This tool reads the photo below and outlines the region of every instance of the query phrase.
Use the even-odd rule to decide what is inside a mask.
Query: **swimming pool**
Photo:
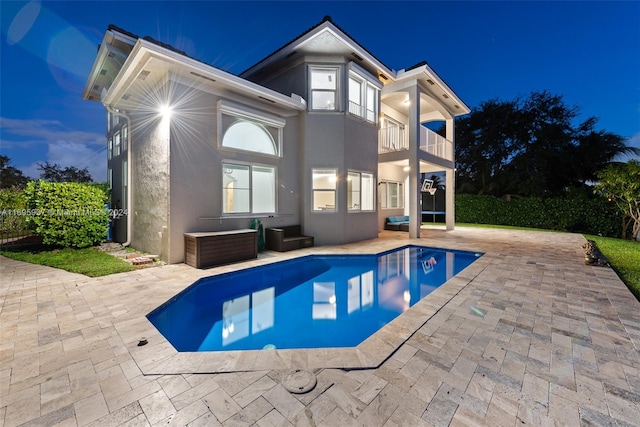
[[[480,257],[480,253],[447,250],[417,246],[407,246],[375,255],[312,255],[201,279],[147,315],[151,322],[177,350],[182,352],[335,347],[351,347],[357,345]]]

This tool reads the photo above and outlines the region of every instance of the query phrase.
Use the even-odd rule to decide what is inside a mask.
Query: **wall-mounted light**
[[[160,106],[158,110],[160,115],[165,118],[167,118],[171,117],[173,110],[173,109],[170,105],[166,104],[165,104],[161,106]]]
[[[409,166],[405,166],[403,169],[403,171],[407,172],[410,171],[410,167]]]

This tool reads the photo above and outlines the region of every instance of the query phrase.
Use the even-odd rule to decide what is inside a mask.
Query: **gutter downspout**
[[[132,155],[131,150],[131,136],[132,132],[131,121],[128,115],[115,110],[110,105],[103,104],[110,113],[117,116],[122,117],[127,121],[127,139],[126,143],[127,147],[127,238],[126,242],[122,243],[123,246],[129,246],[131,242],[132,226],[133,219],[132,210],[132,203],[133,199],[132,194],[132,168],[131,159]]]

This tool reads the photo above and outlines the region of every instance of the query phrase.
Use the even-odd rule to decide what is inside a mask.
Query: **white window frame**
[[[234,166],[245,167],[249,169],[248,187],[249,193],[249,211],[244,211],[224,212],[224,200],[222,200],[222,215],[230,217],[236,216],[262,214],[276,214],[278,210],[278,196],[277,192],[278,172],[277,167],[273,165],[262,164],[254,163],[240,162],[232,160],[226,160],[222,162],[222,167],[221,171],[224,176],[226,166]],[[254,210],[254,192],[253,188],[254,172],[254,168],[265,168],[272,169],[274,178],[273,196],[274,210],[265,212],[263,211],[258,212]],[[225,187],[222,187],[222,198],[226,197]]]
[[[124,125],[121,129],[121,152],[123,153],[126,151],[128,143],[128,129],[127,125]]]
[[[112,136],[108,138],[108,143],[107,154],[108,160],[111,160],[113,157],[113,136]]]
[[[375,175],[370,172],[365,172],[352,170],[348,170],[348,177],[347,189],[348,209],[349,212],[375,212]],[[363,179],[363,175],[370,177],[371,186],[369,189],[371,196],[371,200],[369,200],[370,209],[363,209],[363,196],[364,190]],[[357,192],[357,204],[355,204],[353,199],[354,195],[350,187],[354,180],[358,180],[359,188]],[[349,205],[349,196],[351,196],[351,202]]]
[[[315,213],[334,213],[338,212],[337,200],[338,200],[337,186],[338,172],[336,168],[313,168],[311,172],[311,210]],[[333,188],[328,188],[316,187],[314,177],[317,174],[331,174],[332,172],[335,178]],[[316,194],[321,192],[326,193],[333,193],[333,205],[325,204],[325,208],[315,207]]]
[[[322,65],[310,65],[308,70],[309,90],[309,111],[320,112],[333,112],[340,111],[340,95],[341,91],[340,78],[340,66]],[[313,75],[314,71],[330,71],[334,72],[335,80],[335,89],[315,88],[313,86]],[[322,93],[334,93],[334,108],[316,108],[313,101],[314,97],[313,96],[315,92]]]
[[[282,117],[245,106],[224,100],[220,100],[217,104],[218,138],[218,149],[249,153],[271,157],[281,158],[283,155],[283,130],[286,124],[286,120]],[[236,147],[232,147],[223,145],[225,132],[239,121],[246,121],[262,127],[273,129],[273,133],[269,132],[265,128],[265,132],[274,139],[276,154],[265,153],[249,150],[244,150]],[[235,119],[230,125],[223,125],[223,116],[227,116]]]
[[[386,193],[380,196],[381,209],[404,209],[404,183],[395,181],[383,180],[379,184],[380,192],[384,191]],[[389,189],[391,186],[395,186],[397,191],[397,196],[396,202],[397,206],[391,206],[392,198]]]
[[[121,153],[121,134],[120,132],[116,132],[113,136],[114,143],[113,146],[113,157],[118,157]]]
[[[347,110],[352,115],[374,124],[378,124],[378,119],[380,108],[380,92],[382,87],[382,83],[367,76],[368,74],[363,68],[352,62],[349,65],[349,71],[348,75],[349,81],[347,98],[348,106]],[[351,81],[356,82],[359,86],[358,91],[359,103],[351,102]],[[368,92],[374,90],[374,99],[369,101]]]

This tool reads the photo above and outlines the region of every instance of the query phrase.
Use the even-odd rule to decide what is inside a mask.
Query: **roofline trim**
[[[460,114],[468,114],[471,110],[441,78],[438,75],[434,70],[430,68],[428,64],[425,63],[407,70],[399,70],[396,76],[396,81],[419,76],[422,73],[432,80],[453,100],[459,105],[462,111]]]
[[[384,64],[365,48],[338,26],[331,20],[326,17],[320,23],[306,31],[280,48],[239,74],[239,76],[244,76],[252,73],[260,69],[281,57],[286,55],[295,49],[293,45],[300,45],[325,31],[329,31],[332,33],[355,52],[359,54],[370,63],[393,79],[395,76],[396,72]]]
[[[287,96],[214,67],[144,39],[139,39],[122,67],[125,72],[119,73],[104,98],[103,103],[109,105],[114,102],[116,94],[123,82],[134,69],[133,65],[141,60],[144,54],[148,53],[160,59],[189,67],[215,80],[225,83],[235,89],[239,89],[244,92],[276,102],[278,106],[302,111],[306,110],[306,101],[297,95]]]

